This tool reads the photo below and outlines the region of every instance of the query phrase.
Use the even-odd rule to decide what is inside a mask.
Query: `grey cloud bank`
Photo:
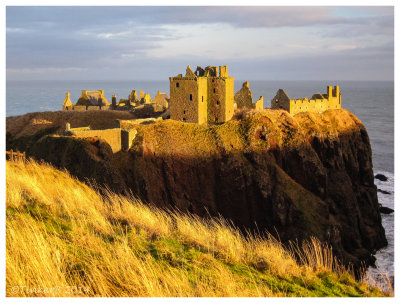
[[[308,79],[313,80],[394,80],[394,11],[392,7],[179,7],[6,7],[6,51],[7,79],[34,79],[153,80],[163,80],[167,77],[182,72],[186,65],[228,65],[237,79],[284,80]],[[246,39],[235,37],[241,30]],[[298,43],[299,37],[303,37],[302,43]],[[226,25],[221,30],[221,23]]]

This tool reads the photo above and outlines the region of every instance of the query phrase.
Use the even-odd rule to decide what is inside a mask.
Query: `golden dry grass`
[[[365,283],[359,283],[343,268],[338,271],[330,251],[315,239],[303,248],[298,248],[304,264],[300,265],[294,258],[295,250],[286,250],[280,242],[271,237],[244,236],[222,219],[206,220],[176,212],[166,212],[142,203],[135,199],[111,194],[102,196],[92,189],[73,178],[66,172],[61,172],[46,164],[7,162],[6,167],[6,291],[8,296],[180,296],[378,296],[385,294]]]

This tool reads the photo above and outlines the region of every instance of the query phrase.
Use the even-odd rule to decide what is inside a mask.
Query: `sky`
[[[155,6],[149,7],[85,7],[7,6],[6,11],[6,80],[51,80],[163,80],[184,72],[188,64],[192,67],[214,65],[228,65],[230,75],[239,80],[364,80],[394,81],[394,8],[389,6],[383,7],[372,6],[342,7],[313,6],[299,7],[270,7],[266,6],[218,7],[214,6],[190,7]]]

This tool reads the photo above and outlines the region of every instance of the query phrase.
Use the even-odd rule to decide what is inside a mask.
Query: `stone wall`
[[[262,110],[264,107],[263,101],[263,96],[260,96],[260,99],[255,102],[257,103],[253,103],[253,100],[252,93],[249,87],[249,82],[247,81],[242,84],[242,88],[237,92],[236,93],[234,97],[234,101],[236,104],[236,108],[240,109],[241,108],[246,108],[251,109]]]
[[[216,123],[228,121],[232,118],[234,110],[234,77],[228,77],[227,67],[225,66],[219,68],[220,73],[218,77],[218,68],[214,66],[208,67],[204,70],[198,67],[195,74],[191,70],[189,65],[184,78],[181,74],[175,77],[170,77],[170,105],[171,119],[185,122],[200,123]]]
[[[136,137],[137,131],[136,129],[121,129],[121,150],[124,151],[128,151],[132,144],[133,139]]]
[[[119,151],[121,151],[121,129],[119,128],[114,128],[116,129],[96,130],[77,130],[71,129],[70,132],[73,136],[80,138],[97,137],[105,141],[110,145],[113,152],[115,153]]]
[[[227,121],[226,120],[225,112],[227,108],[227,103],[226,105],[227,97],[226,99],[227,94],[226,83],[224,78],[214,77],[208,77],[208,109],[207,113],[208,115],[208,123],[215,123]]]
[[[242,84],[242,88],[235,94],[234,99],[238,109],[243,108],[247,108],[251,109],[254,108],[253,101],[252,93],[249,87],[249,82],[247,81]]]
[[[152,101],[153,103],[161,105],[166,108],[170,107],[169,106],[169,98],[167,94],[166,93],[162,93],[159,91],[158,90],[157,94]]]
[[[173,100],[170,105],[171,119],[186,122],[198,123],[201,124],[206,122],[206,118],[207,98],[206,90],[207,86],[206,78],[178,77],[170,77],[170,90],[171,100]]]
[[[255,107],[255,109],[258,110],[263,110],[264,108],[264,101],[263,96],[260,96],[260,98],[257,102],[256,100]]]
[[[292,115],[296,114],[300,112],[314,112],[321,113],[329,109],[341,109],[341,96],[338,85],[333,90],[331,86],[327,86],[327,94],[316,94],[310,99],[306,98],[296,99],[290,99],[286,93],[282,89],[278,90],[277,94],[271,101],[271,109],[284,109],[288,111]]]
[[[71,106],[63,106],[63,110],[68,111],[88,111],[105,110],[109,110],[111,106],[107,105],[103,106],[94,105],[90,106],[82,105],[73,105]]]
[[[234,112],[234,77],[228,77],[223,79],[225,79],[225,117],[224,122],[232,119]]]

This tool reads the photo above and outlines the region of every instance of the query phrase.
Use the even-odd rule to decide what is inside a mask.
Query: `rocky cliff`
[[[305,239],[312,235],[330,243],[338,256],[358,267],[362,262],[371,263],[373,259],[371,253],[387,244],[381,221],[372,168],[371,149],[367,132],[361,122],[350,111],[342,110],[328,110],[324,114],[300,113],[293,117],[284,111],[276,110],[237,112],[233,120],[217,126],[198,125],[167,120],[148,125],[136,125],[138,133],[129,152],[112,153],[106,143],[96,140],[76,140],[62,137],[45,135],[45,131],[35,137],[17,137],[9,134],[7,138],[7,148],[18,147],[27,150],[28,154],[66,168],[79,178],[92,178],[118,192],[131,192],[143,200],[161,207],[171,207],[203,216],[223,216],[244,230],[268,231],[279,236],[283,242]]]

